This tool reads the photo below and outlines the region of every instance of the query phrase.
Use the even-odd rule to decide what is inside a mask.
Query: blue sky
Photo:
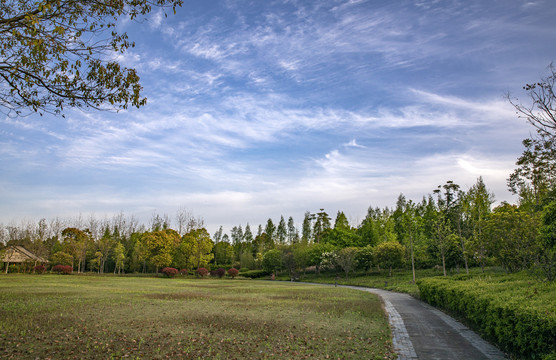
[[[369,206],[393,206],[400,192],[417,201],[449,179],[468,189],[480,175],[499,201],[516,201],[507,190],[506,180],[521,152],[521,141],[534,130],[518,117],[503,97],[507,90],[526,101],[521,87],[546,75],[546,68],[556,57],[556,8],[551,1],[448,1],[339,1],[186,1],[175,16],[156,10],[142,23],[123,21],[118,24],[137,45],[118,59],[139,72],[148,102],[144,108],[117,113],[68,111],[65,118],[32,116],[19,119],[0,118],[0,222],[92,214],[100,218],[124,211],[147,223],[154,212],[172,217],[180,207],[204,218],[209,231],[249,223],[253,228],[269,219],[293,216],[299,226],[305,212],[323,208],[333,216],[341,209],[356,226],[364,217]]]

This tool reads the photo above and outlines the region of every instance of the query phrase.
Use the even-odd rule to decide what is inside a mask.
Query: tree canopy
[[[126,109],[130,106],[139,107],[146,104],[146,98],[142,97],[139,77],[135,70],[123,67],[113,59],[135,45],[125,33],[118,33],[115,28],[118,18],[125,17],[133,20],[150,12],[153,6],[175,8],[182,5],[183,0],[47,0],[38,1],[17,0],[0,0],[0,107],[5,114],[15,117],[35,112],[41,113],[62,114],[65,107],[88,108],[110,110]]]

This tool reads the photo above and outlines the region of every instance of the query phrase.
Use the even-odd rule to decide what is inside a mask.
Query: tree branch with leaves
[[[35,2],[24,0],[0,0],[0,111],[12,117],[23,116],[33,113],[63,115],[64,107],[89,108],[100,110],[126,110],[129,106],[140,107],[146,104],[146,98],[142,97],[138,74],[135,70],[123,67],[114,59],[134,45],[127,35],[116,31],[116,24],[119,18],[125,17],[134,20],[149,13],[153,7],[172,8],[174,12],[184,0],[44,0]]]

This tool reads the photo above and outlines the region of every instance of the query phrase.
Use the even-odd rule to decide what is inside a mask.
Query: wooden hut
[[[5,263],[5,270],[7,274],[8,268],[10,263],[18,263],[18,264],[34,262],[36,266],[39,263],[47,263],[47,260],[34,254],[26,249],[22,246],[17,245],[13,245],[8,247],[4,250],[4,255],[1,261]]]

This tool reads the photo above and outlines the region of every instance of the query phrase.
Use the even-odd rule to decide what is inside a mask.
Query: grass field
[[[233,359],[290,358],[394,359],[388,323],[377,297],[367,293],[351,290],[276,282],[230,280],[143,278],[133,277],[58,275],[0,275],[0,358],[28,359],[139,358]]]

